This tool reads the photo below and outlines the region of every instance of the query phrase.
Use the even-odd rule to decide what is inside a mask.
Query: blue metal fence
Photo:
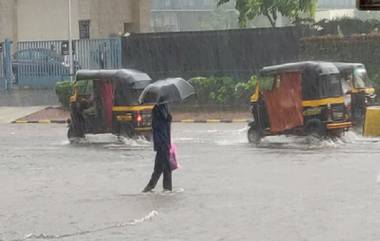
[[[13,68],[15,76],[15,81],[17,85],[21,87],[42,88],[46,88],[53,87],[57,81],[70,79],[68,56],[62,55],[61,50],[64,41],[26,41],[17,43],[17,51],[14,56],[13,63]],[[80,69],[112,69],[121,67],[121,38],[114,39],[99,39],[77,40],[73,41],[74,54],[73,57],[75,70]]]

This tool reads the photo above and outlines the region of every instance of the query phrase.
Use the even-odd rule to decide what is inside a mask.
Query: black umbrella
[[[181,78],[168,78],[170,79],[160,80],[147,86],[141,94],[139,100],[141,104],[155,104],[170,103],[181,102],[193,95],[195,92],[193,86],[188,82]]]

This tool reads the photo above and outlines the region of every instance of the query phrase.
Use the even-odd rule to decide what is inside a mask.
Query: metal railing
[[[16,48],[17,50],[13,59],[13,69],[15,77],[15,82],[19,87],[46,88],[54,87],[57,81],[70,79],[70,68],[68,55],[61,50],[64,48],[65,41],[25,41],[17,43]],[[116,38],[110,39],[86,39],[73,41],[73,52],[74,71],[81,69],[112,69],[121,67],[121,39]]]

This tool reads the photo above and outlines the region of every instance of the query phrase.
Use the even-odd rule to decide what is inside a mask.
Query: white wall
[[[68,38],[68,0],[0,0],[0,39],[7,37],[17,41],[40,40],[62,40]],[[133,32],[146,32],[150,31],[150,0],[72,0],[72,35],[74,39],[79,38],[79,20],[90,20],[90,38],[106,38],[112,35],[124,34],[124,23],[129,23]]]
[[[13,0],[0,0],[0,42],[2,42],[5,38],[12,39],[16,37],[14,33],[14,28],[16,24],[15,19],[16,18],[15,11],[15,4],[14,6],[15,1]]]
[[[316,12],[315,21],[317,22],[323,19],[327,19],[331,20],[333,19],[345,17],[349,17],[351,18],[355,17],[355,9],[339,9],[335,10],[319,10]]]
[[[24,41],[25,40],[60,40],[68,38],[68,0],[18,0],[17,17],[18,29],[17,27],[18,36],[18,40]],[[72,17],[73,25],[78,22],[78,0],[72,0]],[[78,31],[73,31],[73,38],[78,38]]]

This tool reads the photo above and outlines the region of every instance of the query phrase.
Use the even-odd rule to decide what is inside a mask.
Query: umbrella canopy
[[[181,78],[168,78],[170,79],[160,80],[147,86],[141,94],[139,100],[141,104],[157,104],[170,103],[181,102],[193,95],[195,92],[193,87],[190,83],[185,80]]]

